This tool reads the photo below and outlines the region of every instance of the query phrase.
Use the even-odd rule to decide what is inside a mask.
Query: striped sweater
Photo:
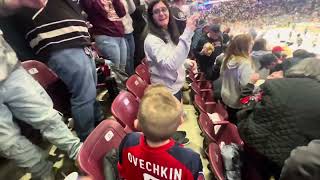
[[[25,39],[29,42],[30,47],[33,49],[36,54],[44,57],[48,57],[53,51],[69,48],[84,47],[90,45],[90,37],[86,23],[84,19],[81,14],[81,10],[79,6],[78,0],[48,0],[46,7],[37,15],[38,10],[26,9],[19,11],[16,17],[16,21],[25,35]]]

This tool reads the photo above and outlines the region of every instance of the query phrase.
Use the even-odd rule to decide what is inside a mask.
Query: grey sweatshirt
[[[235,109],[240,109],[241,107],[240,101],[241,89],[247,85],[250,81],[250,79],[251,75],[256,72],[255,71],[250,60],[243,58],[244,57],[233,56],[228,63],[226,68],[225,70],[221,69],[222,84],[221,95],[223,102],[228,106]]]
[[[168,34],[169,43],[166,43],[158,37],[149,33],[146,38],[144,44],[144,48],[147,60],[149,64],[151,76],[151,84],[162,84],[166,86],[173,94],[177,93],[182,87],[185,81],[185,71],[184,64],[186,61],[190,48],[191,40],[194,32],[187,29],[185,29],[184,33],[180,36],[178,45],[176,45],[172,42]]]

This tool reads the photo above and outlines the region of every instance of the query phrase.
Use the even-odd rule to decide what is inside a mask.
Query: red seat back
[[[194,73],[191,71],[187,71],[189,72],[187,76],[192,82],[196,82],[198,80],[205,80],[205,78],[204,73],[200,72],[198,73]]]
[[[81,148],[79,153],[78,158],[79,165],[82,170],[89,175],[95,180],[104,180],[103,167],[103,160],[104,156],[114,148],[118,149],[119,146],[122,140],[129,131],[124,129],[116,120],[108,119],[103,121],[92,131],[83,144]]]
[[[141,61],[141,63],[148,66],[147,58],[143,58]]]
[[[200,111],[200,112],[207,113],[217,113],[221,116],[226,120],[228,119],[228,114],[223,105],[224,104],[212,102],[205,102],[199,95],[195,95],[195,97],[194,101],[195,105]]]
[[[196,83],[200,89],[213,89],[212,81],[202,80],[198,80],[194,83]]]
[[[214,111],[223,117],[223,119],[227,120],[228,118],[228,113],[224,107],[224,105],[223,104],[218,102],[217,104],[216,102],[215,110]]]
[[[147,88],[148,84],[144,81],[137,75],[133,75],[127,80],[126,85],[127,89],[132,93],[138,98],[140,99],[142,98],[144,94],[144,90]]]
[[[198,123],[201,130],[207,138],[208,138],[209,142],[214,142],[216,141],[214,136],[212,132],[214,132],[214,125],[211,120],[208,116],[207,114],[203,113],[202,112],[198,118]]]
[[[210,143],[208,149],[208,155],[209,161],[211,168],[211,169],[217,180],[223,180],[225,179],[224,174],[224,170],[223,161],[219,145],[215,143]]]
[[[50,69],[44,64],[41,62],[34,60],[30,60],[22,62],[22,65],[34,79],[38,81],[44,89],[46,89],[52,84],[60,80],[58,76]]]
[[[209,81],[202,81],[200,82],[192,82],[191,85],[191,89],[193,90],[194,94],[202,95],[200,96],[202,97],[206,96],[206,93],[203,93],[205,92],[200,90],[208,90],[212,91],[213,90],[212,86]],[[213,94],[212,92],[211,95]]]
[[[128,126],[131,130],[137,131],[134,127],[134,121],[137,117],[138,110],[139,106],[139,102],[136,99],[134,95],[127,91],[121,91],[118,95],[114,100],[111,106],[111,111],[113,115],[118,121],[124,125]]]
[[[46,91],[51,98],[53,102],[54,106],[54,108],[60,112],[65,116],[70,117],[71,115],[71,107],[70,103],[71,95],[68,90],[66,86],[58,76],[50,69],[44,64],[38,61],[33,60],[30,60],[22,62],[22,65],[34,79],[38,81],[39,83]]]
[[[233,124],[228,121],[221,121],[213,123],[212,121],[206,113],[201,113],[199,117],[198,121],[200,128],[210,140],[210,141],[215,142],[218,144],[222,142],[226,143],[224,144],[229,144],[234,143],[242,146],[244,144],[241,138],[240,137],[237,127]],[[213,128],[217,125],[222,125],[216,134]]]
[[[231,124],[233,123],[229,123],[225,125],[224,125],[220,128],[218,132],[215,136],[215,138],[219,145],[221,142],[225,142],[223,143],[228,144],[235,143],[235,144],[243,146],[244,144],[244,143],[240,137],[238,130],[236,126],[237,125]]]
[[[213,102],[207,105],[205,103],[201,97],[200,95],[196,94],[194,97],[194,101],[195,105],[199,110],[200,112],[209,113],[214,113],[214,111],[216,104]]]
[[[136,74],[142,78],[143,80],[149,84],[150,84],[150,74],[148,66],[144,64],[141,64],[137,66],[135,70]]]

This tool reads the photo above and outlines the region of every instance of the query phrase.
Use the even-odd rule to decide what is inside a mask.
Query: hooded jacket
[[[245,87],[250,81],[250,79],[251,75],[255,72],[252,64],[250,60],[239,56],[232,56],[228,63],[227,64],[225,69],[221,68],[222,85],[221,94],[222,99],[225,104],[230,107],[236,109],[240,109],[241,107],[240,101],[241,89]]]

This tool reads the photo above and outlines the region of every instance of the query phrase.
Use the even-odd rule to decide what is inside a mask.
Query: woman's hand
[[[284,74],[283,71],[277,71],[275,72],[274,72],[270,75],[266,78],[268,79],[277,79],[284,78]]]
[[[260,78],[260,75],[257,73],[255,73],[250,76],[250,80],[251,84],[255,84]]]
[[[187,19],[186,26],[186,28],[192,31],[194,31],[197,27],[197,23],[200,17],[200,16],[199,14],[195,14],[191,16]]]
[[[197,65],[196,61],[189,59],[187,59],[185,63],[185,67],[190,70],[194,73],[197,73]]]

